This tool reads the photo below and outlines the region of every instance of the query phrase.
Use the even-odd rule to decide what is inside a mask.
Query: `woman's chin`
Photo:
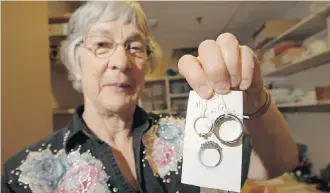
[[[129,109],[134,108],[136,104],[136,100],[134,100],[134,97],[125,97],[121,96],[115,97],[117,96],[111,96],[110,98],[104,99],[103,98],[102,105],[103,107],[109,111],[117,113],[119,113],[127,111]]]

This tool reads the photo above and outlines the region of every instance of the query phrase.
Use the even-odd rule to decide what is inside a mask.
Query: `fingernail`
[[[215,87],[216,92],[220,94],[224,94],[228,92],[229,90],[229,88],[228,83],[221,81],[219,82],[214,85]]]
[[[212,91],[210,87],[206,85],[201,85],[203,86],[200,86],[199,90],[199,94],[201,97],[206,99],[209,98],[212,93]]]
[[[245,90],[248,89],[249,85],[250,84],[248,80],[243,79],[241,82],[240,87],[241,90]]]

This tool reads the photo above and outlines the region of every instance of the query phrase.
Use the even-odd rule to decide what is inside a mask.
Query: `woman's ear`
[[[82,78],[81,76],[82,72],[81,73],[82,69],[82,61],[80,53],[81,52],[81,48],[77,48],[77,58],[76,62],[77,60],[77,65],[75,71],[75,75],[77,80],[81,81],[81,77]]]

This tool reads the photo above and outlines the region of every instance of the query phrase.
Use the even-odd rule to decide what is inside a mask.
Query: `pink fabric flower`
[[[96,184],[101,177],[101,175],[103,171],[101,167],[96,167],[89,165],[84,162],[80,162],[82,163],[78,163],[69,169],[61,181],[59,182],[58,187],[56,193],[75,193],[77,192],[92,193]]]
[[[153,162],[158,166],[166,166],[172,163],[173,160],[175,156],[175,150],[173,146],[165,141],[160,139],[157,139],[154,144],[152,155]]]

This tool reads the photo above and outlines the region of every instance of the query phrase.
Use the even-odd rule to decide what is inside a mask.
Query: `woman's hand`
[[[217,40],[205,40],[199,45],[198,52],[198,58],[187,54],[181,58],[178,63],[179,73],[184,76],[191,87],[203,98],[207,99],[212,97],[215,92],[222,94],[227,94],[231,90],[241,90],[244,94],[244,113],[249,114],[253,113],[259,109],[265,102],[265,90],[263,86],[263,81],[261,73],[259,60],[254,53],[249,47],[239,45],[238,41],[235,36],[229,33],[225,33],[218,36]]]

